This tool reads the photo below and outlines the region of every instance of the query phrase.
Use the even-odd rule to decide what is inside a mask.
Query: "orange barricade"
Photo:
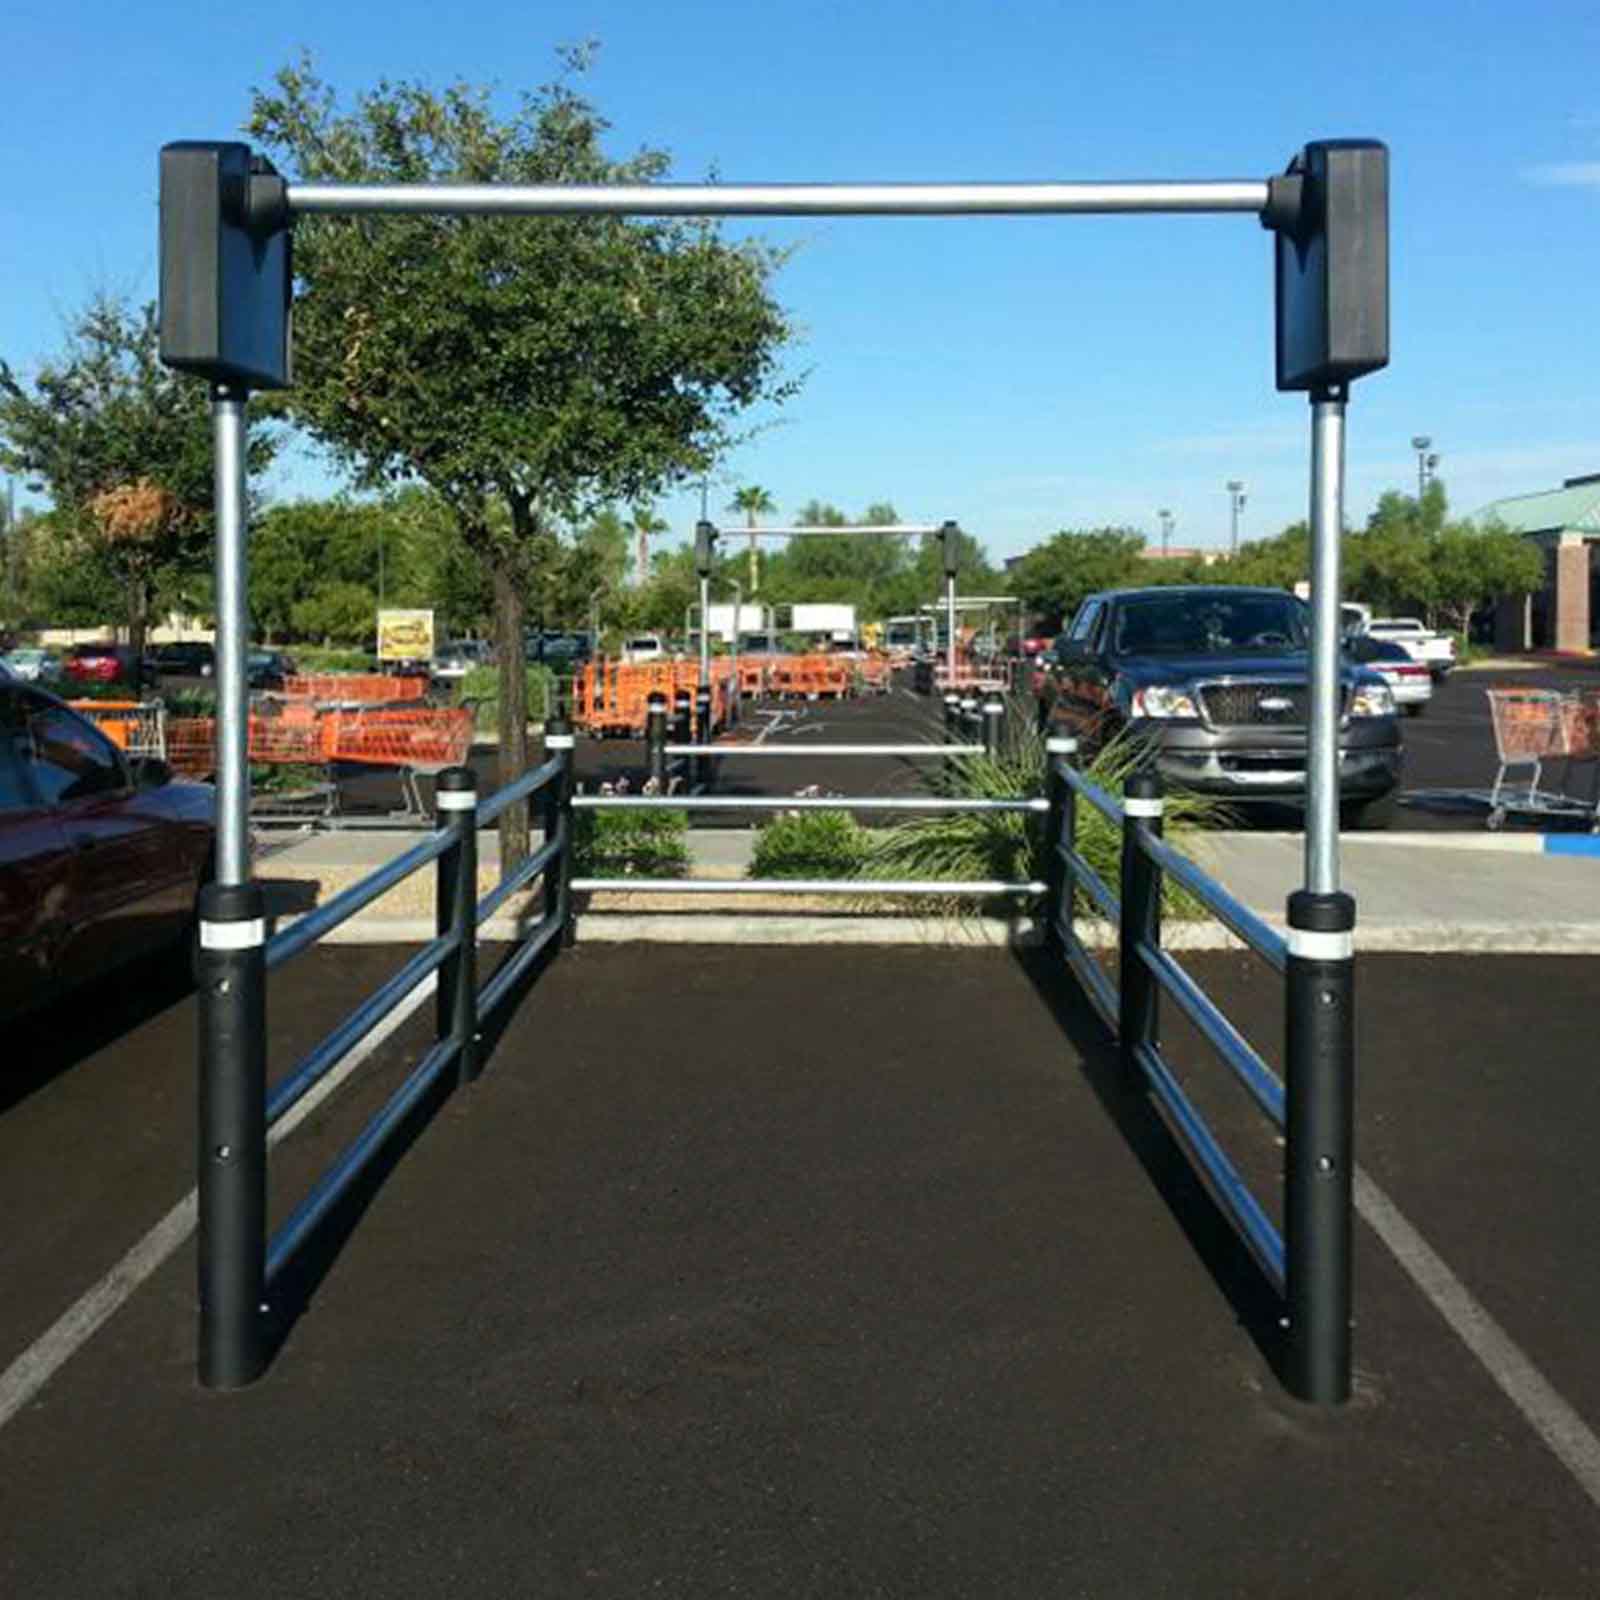
[[[164,730],[166,721],[163,706],[159,701],[143,702],[132,700],[73,700],[66,703],[97,726],[104,735],[131,757],[151,756],[160,758],[165,756]]]
[[[462,763],[470,751],[474,716],[469,708],[401,708],[333,712],[320,718],[328,760],[408,768],[419,771],[435,771]]]
[[[214,774],[216,766],[216,746],[215,719],[207,717],[168,718],[166,729],[166,759],[174,772],[180,776],[199,779],[209,778]]]
[[[772,692],[780,698],[845,698],[850,694],[852,686],[852,668],[856,663],[821,654],[810,654],[779,659],[770,673]]]
[[[865,691],[873,693],[887,693],[891,686],[892,667],[890,658],[886,656],[872,656],[859,663],[861,685]]]
[[[428,679],[417,676],[400,677],[381,674],[330,674],[293,675],[285,679],[283,692],[286,696],[330,702],[377,704],[420,700],[426,696]]]
[[[670,710],[679,689],[694,695],[699,685],[699,663],[693,660],[628,663],[603,660],[586,664],[573,679],[573,723],[593,735],[643,736],[645,728],[650,694],[665,694]],[[725,726],[730,719],[735,682],[733,663],[728,657],[717,657],[711,663],[712,719],[714,726]]]

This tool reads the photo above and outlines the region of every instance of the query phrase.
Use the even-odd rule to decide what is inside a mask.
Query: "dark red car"
[[[133,689],[157,681],[158,675],[153,663],[136,655],[130,647],[112,643],[97,642],[72,646],[65,660],[63,670],[69,680],[86,683],[104,683],[123,682]]]
[[[20,683],[0,681],[0,1020],[22,1014],[135,958],[177,944],[191,926],[198,889],[211,870],[215,792],[208,786],[174,780],[164,762],[148,759],[131,762],[98,728],[53,697]]]

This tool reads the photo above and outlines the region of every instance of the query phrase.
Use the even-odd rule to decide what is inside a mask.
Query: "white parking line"
[[[0,1374],[0,1429],[39,1393],[46,1383],[187,1240],[197,1222],[197,1192],[192,1190],[24,1352]],[[438,976],[432,973],[331,1072],[269,1130],[268,1148],[275,1146],[307,1118],[434,993]]]
[[[1574,1408],[1557,1391],[1364,1170],[1356,1168],[1353,1185],[1356,1208],[1417,1287],[1593,1502],[1600,1506],[1600,1441]]]

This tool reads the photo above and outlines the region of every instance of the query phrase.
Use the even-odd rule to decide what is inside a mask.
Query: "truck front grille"
[[[1214,726],[1280,726],[1303,727],[1308,719],[1308,685],[1261,682],[1205,684],[1200,690],[1202,709],[1207,720]]]

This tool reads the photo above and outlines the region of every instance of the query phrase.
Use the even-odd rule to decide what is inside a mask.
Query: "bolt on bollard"
[[[1125,784],[1120,881],[1119,984],[1119,1047],[1122,1067],[1130,1082],[1144,1082],[1139,1049],[1157,1045],[1159,983],[1137,952],[1141,941],[1160,947],[1162,872],[1140,846],[1140,835],[1146,832],[1158,838],[1162,835],[1164,804],[1160,779],[1155,772],[1141,771],[1131,774]]]
[[[981,708],[982,740],[986,756],[993,759],[998,757],[1001,749],[1005,711],[1004,702],[995,697],[984,701]]]
[[[454,1041],[457,1051],[457,1083],[463,1087],[476,1079],[481,1069],[477,1007],[476,935],[478,862],[476,777],[470,768],[459,766],[441,770],[435,784],[435,827],[452,831],[452,843],[436,863],[436,935],[458,934],[459,946],[440,964],[436,994],[436,1039]]]
[[[1351,1390],[1354,1015],[1354,901],[1348,894],[1300,890],[1289,896],[1287,911],[1285,1233],[1287,1317],[1286,1382],[1298,1399],[1332,1405],[1348,1400]]]
[[[665,693],[653,691],[648,695],[646,726],[648,777],[661,792],[665,792],[667,779],[665,746],[668,738],[668,709]]]
[[[235,1389],[253,1382],[266,1368],[269,1351],[265,1281],[266,1239],[266,1043],[264,898],[258,884],[206,885],[199,900],[198,997],[199,1110],[198,1119],[198,1218],[199,1382],[206,1388]]]
[[[1047,944],[1061,950],[1065,945],[1064,929],[1071,930],[1075,910],[1072,874],[1062,851],[1076,849],[1076,802],[1064,769],[1077,747],[1076,739],[1058,736],[1046,740],[1046,795],[1049,808],[1046,818],[1044,869],[1046,920],[1044,932]]]
[[[547,732],[546,748],[561,761],[558,776],[546,787],[543,813],[544,841],[561,840],[560,846],[543,871],[542,891],[546,914],[557,914],[560,926],[559,945],[569,949],[575,941],[575,923],[571,901],[572,858],[574,837],[572,799],[574,784],[574,738],[571,725],[564,721],[552,725]]]

